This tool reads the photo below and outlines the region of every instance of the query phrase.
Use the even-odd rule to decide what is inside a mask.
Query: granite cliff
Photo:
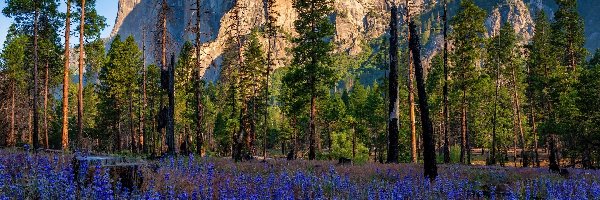
[[[264,22],[264,17],[262,7],[262,0],[201,0],[201,24],[202,58],[205,71],[205,79],[215,81],[218,77],[223,47],[230,33],[227,28],[234,22],[230,17],[233,11],[233,6],[238,5],[241,9],[241,32],[247,34],[253,28],[261,26]],[[335,0],[334,6],[335,10],[331,17],[336,26],[336,32],[335,39],[338,51],[343,51],[353,55],[361,52],[361,42],[371,39],[385,36],[389,17],[386,0]],[[145,32],[148,50],[146,54],[150,58],[155,58],[159,46],[157,42],[157,18],[160,8],[160,0],[119,0],[119,7],[118,14],[112,34],[133,35],[137,41],[141,41]],[[505,21],[511,22],[522,41],[526,41],[532,37],[533,31],[532,11],[538,7],[537,0],[476,0],[475,2],[486,10],[489,16],[486,24],[489,29],[488,35],[493,35]],[[195,0],[167,0],[170,9],[168,12],[169,52],[177,53],[185,41],[195,39],[195,34],[190,31],[195,24]],[[430,58],[441,48],[441,38],[440,31],[434,27],[440,27],[442,11],[441,0],[411,0],[412,13],[418,14],[422,25],[421,33],[426,45],[424,56],[426,60]],[[277,66],[284,66],[289,57],[286,51],[291,45],[287,38],[294,35],[293,23],[297,17],[292,5],[292,0],[276,0],[275,10],[278,12],[277,23],[280,29],[276,44],[276,56],[278,60]],[[449,0],[449,15],[453,15],[458,7],[458,0]],[[551,11],[553,4],[545,5],[540,6]],[[600,34],[586,32],[592,39]],[[405,0],[399,0],[400,6],[404,7]],[[586,20],[592,18],[583,13]]]

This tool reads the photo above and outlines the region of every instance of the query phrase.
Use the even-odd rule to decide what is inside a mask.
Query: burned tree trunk
[[[560,170],[560,168],[559,164],[557,160],[557,151],[555,137],[552,133],[548,137],[549,158],[549,170],[553,172],[559,172]]]
[[[419,105],[422,127],[422,135],[424,150],[424,175],[432,180],[437,177],[437,171],[436,160],[435,147],[433,139],[433,127],[429,115],[428,99],[425,87],[425,83],[422,64],[420,58],[420,52],[421,48],[420,44],[419,37],[416,31],[416,25],[411,21],[409,25],[409,29],[412,36],[409,43],[410,49],[412,53],[414,62],[416,79],[419,98]]]
[[[167,119],[166,130],[166,135],[168,151],[168,154],[173,155],[175,154],[175,149],[174,126],[174,108],[175,104],[174,99],[174,86],[175,56],[171,54],[171,63],[168,70],[168,87],[166,88],[168,95],[168,103],[167,114],[166,121]]]
[[[398,13],[397,8],[394,4],[391,9],[390,30],[390,49],[389,84],[389,109],[388,142],[388,146],[387,163],[398,163],[399,133],[398,108],[399,110],[398,93],[398,46],[397,48],[398,40],[398,34],[397,29],[398,21]]]

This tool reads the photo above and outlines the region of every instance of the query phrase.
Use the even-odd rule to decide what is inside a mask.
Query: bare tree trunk
[[[48,101],[48,93],[49,75],[48,62],[46,59],[45,74],[44,93],[44,136],[44,148],[48,149],[49,148],[48,139],[48,117],[47,113]]]
[[[267,159],[267,143],[268,129],[268,124],[267,119],[268,121],[269,97],[269,79],[272,61],[272,40],[275,33],[271,16],[270,8],[273,6],[271,0],[263,0],[263,3],[265,15],[265,20],[267,28],[268,47],[267,48],[267,64],[265,90],[265,104],[264,123],[263,148],[263,159]]]
[[[389,92],[389,100],[388,143],[387,163],[398,163],[399,133],[398,108],[399,110],[398,93],[398,53],[397,55],[398,46],[397,48],[398,40],[397,26],[398,14],[397,8],[394,4],[391,9],[390,30],[390,53]]]
[[[200,17],[201,9],[200,0],[196,0],[196,43],[196,56],[197,78],[196,76],[197,82],[196,89],[197,111],[197,125],[196,129],[197,151],[199,155],[204,155],[204,147],[203,149],[204,144],[203,123],[203,115],[202,92],[203,88],[201,83],[202,79],[201,70],[202,69],[200,55],[201,57],[201,22],[200,24],[201,15]]]
[[[417,150],[417,146],[416,123],[415,105],[414,88],[414,80],[413,75],[414,77],[413,64],[413,54],[411,50],[412,47],[409,44],[408,56],[407,60],[408,74],[408,84],[409,116],[410,123],[411,141],[411,160],[413,163],[417,163],[417,159],[418,155]],[[410,1],[406,0],[406,22],[409,23],[410,21],[410,7],[409,2]],[[411,39],[411,34],[409,30],[407,33],[407,40],[410,41]]]
[[[32,109],[28,109],[28,130],[27,132],[22,134],[21,139],[22,142],[26,142],[28,144],[32,144],[33,125],[33,111]],[[30,97],[30,104],[33,100],[31,99],[34,97]],[[32,95],[33,94],[29,95],[32,96]]]
[[[356,132],[355,125],[353,125],[352,134],[352,160],[355,160],[356,154]]]
[[[496,163],[496,157],[497,137],[497,108],[499,92],[500,82],[499,84],[500,74],[499,72],[500,70],[499,62],[498,61],[496,68],[496,76],[495,86],[494,107],[493,111],[494,110],[492,122],[492,146],[490,159],[488,164],[493,165],[497,164]]]
[[[64,65],[63,88],[62,106],[63,106],[62,110],[63,114],[62,125],[62,133],[61,142],[62,150],[68,150],[69,146],[69,138],[68,130],[69,132],[68,115],[69,115],[68,108],[69,98],[70,68],[70,43],[69,45],[70,37],[70,14],[71,0],[66,0],[67,4],[66,9],[67,7],[65,26],[66,26],[65,33],[65,44]]]
[[[447,0],[444,0],[444,14],[443,18],[444,22],[444,80],[443,95],[444,103],[444,145],[443,149],[444,153],[444,163],[450,163],[450,159],[449,142],[448,137],[450,124],[449,123],[449,111],[448,106],[449,102],[448,97],[448,83],[449,79],[448,72],[448,45],[447,32],[448,28],[447,21]]]
[[[130,125],[131,143],[131,147],[132,153],[137,153],[136,142],[136,136],[137,134],[135,130],[134,122],[133,103],[133,93],[131,92],[128,93],[132,95],[131,96],[129,99],[129,107]]]
[[[527,163],[525,163],[527,159],[525,159],[526,154],[525,153],[526,149],[525,142],[524,133],[521,116],[520,99],[519,101],[518,89],[516,73],[514,68],[514,66],[512,70],[513,88],[513,96],[515,103],[515,114],[517,126],[517,130],[519,134],[518,137],[520,137],[519,144],[521,148],[521,157],[523,160],[523,167],[527,167]]]
[[[10,132],[7,139],[7,146],[12,147],[14,147],[16,142],[15,141],[16,136],[15,123],[15,99],[16,87],[14,81],[13,81],[11,85],[11,115],[10,128]]]
[[[38,102],[38,71],[39,59],[38,50],[39,52],[38,45],[38,31],[39,27],[38,22],[40,13],[39,8],[35,8],[34,31],[34,68],[32,72],[34,80],[33,99],[33,130],[32,141],[34,152],[39,148],[39,128],[38,121],[39,123]]]
[[[167,132],[168,153],[172,155],[176,153],[175,149],[174,122],[174,108],[175,104],[174,97],[174,84],[175,78],[174,80],[175,62],[175,56],[171,54],[171,64],[169,68],[169,75],[168,98],[168,114],[167,118],[168,120],[166,132]]]
[[[552,133],[548,136],[549,158],[549,169],[554,172],[558,172],[560,171],[560,167],[558,162],[555,137]]]
[[[419,99],[419,103],[420,113],[423,131],[422,135],[424,150],[424,176],[429,178],[430,180],[434,180],[437,176],[437,172],[435,148],[433,136],[434,135],[433,126],[429,114],[428,100],[426,91],[425,86],[425,82],[423,73],[423,69],[420,58],[420,54],[421,48],[418,33],[417,35],[416,25],[411,20],[409,27],[410,32],[414,35],[410,40],[409,45],[412,48],[409,48],[412,52],[414,60],[415,73],[417,84]]]
[[[143,153],[147,153],[147,145],[146,147],[144,138],[146,133],[146,128],[145,113],[147,109],[146,83],[147,76],[146,63],[146,55],[145,57],[146,49],[146,45],[145,43],[146,39],[145,28],[143,31],[142,47],[143,49],[142,55],[143,59],[142,63],[142,88],[141,86],[142,94],[141,93],[142,100],[142,104],[139,116],[140,125],[139,144],[141,148]]]
[[[468,150],[467,143],[467,136],[468,138],[467,129],[467,115],[466,94],[466,89],[463,88],[463,93],[461,109],[461,145],[460,162],[464,164],[466,160],[465,159]],[[464,76],[463,74],[463,78],[464,80]]]
[[[81,148],[85,148],[83,142],[83,109],[84,111],[83,104],[83,89],[84,53],[84,42],[85,34],[84,36],[85,24],[85,10],[86,0],[81,0],[81,13],[79,37],[80,42],[79,47],[79,72],[78,95],[78,117],[77,121],[78,125],[78,130],[77,141],[78,139],[77,147],[81,149]]]
[[[532,122],[532,131],[534,135],[534,146],[535,162],[535,166],[538,167],[539,167],[540,162],[539,164],[538,141],[538,135],[536,123],[535,116],[535,112],[533,108],[532,109],[532,118],[531,116]]]
[[[309,160],[314,160],[316,157],[316,142],[317,138],[316,133],[316,128],[315,124],[316,116],[316,97],[314,93],[315,92],[312,92],[311,99],[310,117],[309,132]]]

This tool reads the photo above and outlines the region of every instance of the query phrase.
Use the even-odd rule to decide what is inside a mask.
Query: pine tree
[[[20,35],[15,32],[15,25],[11,25],[1,53],[0,54],[0,67],[1,71],[6,71],[10,86],[10,93],[11,103],[9,132],[6,139],[7,146],[14,147],[17,141],[16,135],[17,131],[15,126],[17,122],[15,117],[16,113],[16,105],[19,91],[23,90],[26,84],[28,76],[25,67],[27,47],[29,40],[26,35]]]
[[[39,142],[39,112],[38,107],[39,91],[38,87],[39,77],[38,69],[40,64],[40,60],[49,60],[42,55],[40,47],[45,43],[53,44],[52,41],[56,35],[57,25],[59,21],[59,14],[57,10],[57,3],[53,0],[13,0],[5,2],[8,3],[2,12],[6,17],[14,18],[18,33],[29,35],[32,39],[33,44],[30,52],[33,54],[33,61],[29,62],[34,66],[31,70],[32,85],[32,111],[31,109],[33,120],[31,138],[33,149],[37,149],[40,147]]]
[[[91,39],[93,40],[100,37],[100,32],[106,27],[105,18],[98,15],[95,9],[95,0],[81,0],[76,2],[77,11],[74,15],[79,18],[79,26],[76,28],[79,29],[79,62],[78,78],[79,76],[78,85],[78,110],[77,121],[78,125],[77,140],[77,148],[86,148],[83,141],[84,137],[83,133],[84,127],[83,128],[84,116],[84,95],[84,89],[83,84],[85,60],[85,47],[86,39]]]
[[[530,122],[534,136],[534,146],[536,158],[536,165],[539,166],[538,141],[539,135],[549,135],[545,133],[543,127],[540,129],[539,125],[543,125],[548,119],[550,109],[551,101],[549,94],[551,73],[558,64],[555,58],[550,41],[551,37],[551,30],[549,21],[544,11],[541,11],[536,14],[535,23],[535,34],[532,39],[532,41],[528,46],[529,55],[527,63],[528,68],[527,81],[528,85],[526,89],[530,108]]]
[[[120,36],[116,36],[111,45],[108,55],[108,61],[101,70],[99,77],[100,81],[100,103],[99,107],[101,115],[98,124],[109,137],[118,145],[112,150],[122,150],[123,142],[127,141],[123,132],[123,122],[128,123],[129,135],[134,138],[133,103],[137,89],[138,69],[141,64],[141,53],[134,39],[131,35],[124,41],[120,41]]]
[[[507,22],[501,28],[498,34],[490,39],[488,45],[486,66],[489,76],[495,78],[495,89],[492,125],[492,145],[490,159],[487,164],[496,164],[496,154],[498,140],[497,136],[498,129],[506,127],[498,124],[507,121],[506,116],[498,113],[505,113],[506,108],[512,108],[513,129],[514,137],[519,139],[519,145],[525,152],[523,126],[521,119],[521,110],[520,97],[522,92],[520,88],[522,84],[521,79],[522,75],[521,60],[518,52],[517,39],[513,26]],[[512,107],[505,102],[511,102]],[[511,98],[505,95],[510,93]]]
[[[293,53],[292,66],[289,72],[285,76],[284,81],[286,86],[290,88],[296,98],[310,98],[309,144],[309,161],[316,158],[317,135],[316,130],[316,102],[317,98],[323,96],[327,90],[332,86],[335,81],[334,70],[331,66],[332,62],[330,55],[333,49],[333,45],[331,41],[333,39],[334,27],[328,16],[333,10],[333,0],[294,0],[293,5],[299,17],[294,24],[298,36],[293,39],[295,46],[292,51]]]
[[[63,114],[62,115],[61,146],[63,150],[68,150],[69,146],[69,137],[68,118],[69,114],[68,109],[69,90],[70,76],[70,40],[71,32],[70,34],[71,28],[71,0],[66,0],[66,5],[65,34],[65,42],[64,63],[63,86],[63,94],[62,105],[63,109],[62,110]]]
[[[587,54],[587,51],[584,47],[585,40],[584,29],[584,23],[577,10],[577,1],[569,0],[555,0],[558,5],[558,9],[555,13],[554,17],[554,21],[551,26],[552,28],[552,36],[551,41],[557,53],[561,65],[568,67],[571,74],[575,74],[578,66],[582,64]]]
[[[486,14],[484,10],[480,8],[471,0],[461,1],[458,13],[452,20],[453,36],[455,47],[453,54],[454,72],[457,86],[461,93],[461,154],[460,159],[461,163],[467,163],[466,156],[470,157],[470,149],[467,126],[468,110],[468,92],[473,86],[476,76],[477,65],[482,54],[482,48],[484,41],[484,35],[486,31],[484,24]]]
[[[577,150],[580,151],[582,157],[581,159],[583,168],[588,169],[592,168],[594,161],[592,156],[598,154],[597,144],[595,142],[600,140],[600,135],[598,134],[600,121],[600,50],[596,50],[595,54],[581,74],[577,87],[578,91],[577,105],[579,110],[581,110],[581,119],[579,123],[582,125],[581,131],[578,135],[579,141],[581,141]]]

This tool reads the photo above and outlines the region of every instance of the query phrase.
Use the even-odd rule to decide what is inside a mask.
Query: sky
[[[109,36],[113,28],[117,13],[118,9],[118,0],[96,0],[96,9],[98,13],[106,18],[107,26],[102,32],[101,35],[104,38]],[[13,23],[13,20],[1,14],[0,15],[0,48],[3,46],[9,26]],[[59,8],[59,12],[66,12],[64,0],[58,0],[61,4]],[[4,0],[0,1],[0,10],[4,9],[7,5]]]

